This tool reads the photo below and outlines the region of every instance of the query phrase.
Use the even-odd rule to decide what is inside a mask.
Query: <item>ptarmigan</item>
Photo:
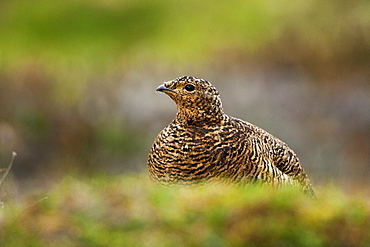
[[[148,161],[148,166],[150,177],[159,182],[165,184],[177,183],[182,184],[192,184],[213,181],[224,181],[234,183],[251,183],[258,182],[276,187],[283,187],[287,185],[299,186],[305,194],[315,197],[310,181],[294,151],[286,144],[277,138],[251,123],[226,115],[223,110],[219,93],[211,83],[203,79],[188,76],[184,76],[171,81],[165,82],[155,90],[166,93],[177,105],[177,113],[175,119],[158,134],[150,150]]]

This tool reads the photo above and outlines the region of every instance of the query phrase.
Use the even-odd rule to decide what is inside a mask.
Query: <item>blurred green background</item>
[[[288,143],[297,153],[315,185],[336,184],[348,190],[363,188],[369,185],[370,167],[370,1],[350,1],[239,1],[145,1],[85,0],[47,1],[0,1],[0,130],[1,166],[6,168],[12,149],[18,153],[12,174],[16,194],[37,188],[46,188],[71,172],[86,174],[122,174],[145,171],[148,150],[157,133],[175,116],[176,106],[167,96],[155,94],[155,88],[164,81],[185,75],[202,77],[212,82],[221,91],[225,112],[256,124]]]
[[[0,202],[8,207],[8,211],[0,211],[0,244],[8,246],[36,246],[49,245],[107,246],[112,239],[117,247],[127,242],[141,246],[172,246],[181,242],[186,246],[244,246],[256,243],[263,246],[279,243],[286,246],[357,246],[368,243],[369,202],[346,201],[340,193],[370,195],[370,0],[287,1],[262,0],[258,1],[132,0],[71,0],[57,1],[35,0],[2,0],[0,4],[0,176],[4,173],[14,149],[18,154],[10,175],[0,187]],[[250,192],[238,199],[241,191],[227,191],[222,196],[213,190],[192,192],[157,190],[147,183],[146,158],[154,138],[175,116],[176,106],[167,96],[154,93],[156,87],[163,82],[184,75],[198,76],[212,82],[221,93],[225,112],[259,126],[286,142],[297,152],[322,202],[312,205],[299,198],[289,201],[293,195]],[[20,209],[7,206],[20,201]],[[257,227],[264,222],[272,222],[265,228]],[[330,185],[337,190],[320,189]],[[205,232],[205,236],[198,236],[196,232]],[[149,239],[139,237],[146,232]],[[133,237],[122,233],[134,233]]]

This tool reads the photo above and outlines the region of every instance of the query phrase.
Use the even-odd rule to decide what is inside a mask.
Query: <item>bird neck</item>
[[[208,109],[201,109],[187,108],[179,106],[175,120],[178,123],[185,126],[192,125],[213,124],[218,124],[223,120],[224,120],[226,115],[224,113],[222,109],[222,107],[212,108],[212,110]]]

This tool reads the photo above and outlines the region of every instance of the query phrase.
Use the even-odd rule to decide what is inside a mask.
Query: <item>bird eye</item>
[[[188,91],[194,91],[195,87],[193,85],[189,84],[187,84],[184,88]]]

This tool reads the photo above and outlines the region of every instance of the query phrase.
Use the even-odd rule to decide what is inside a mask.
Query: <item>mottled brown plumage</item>
[[[148,166],[150,177],[159,182],[165,184],[177,183],[184,184],[191,184],[212,181],[223,181],[237,183],[261,182],[276,187],[282,187],[286,185],[300,186],[306,194],[315,197],[309,180],[295,153],[283,142],[255,125],[227,115],[223,112],[221,100],[218,92],[212,84],[205,80],[199,78],[185,76],[166,82],[157,88],[157,91],[166,93],[177,104],[177,113],[175,119],[159,133],[151,148],[148,159]]]

